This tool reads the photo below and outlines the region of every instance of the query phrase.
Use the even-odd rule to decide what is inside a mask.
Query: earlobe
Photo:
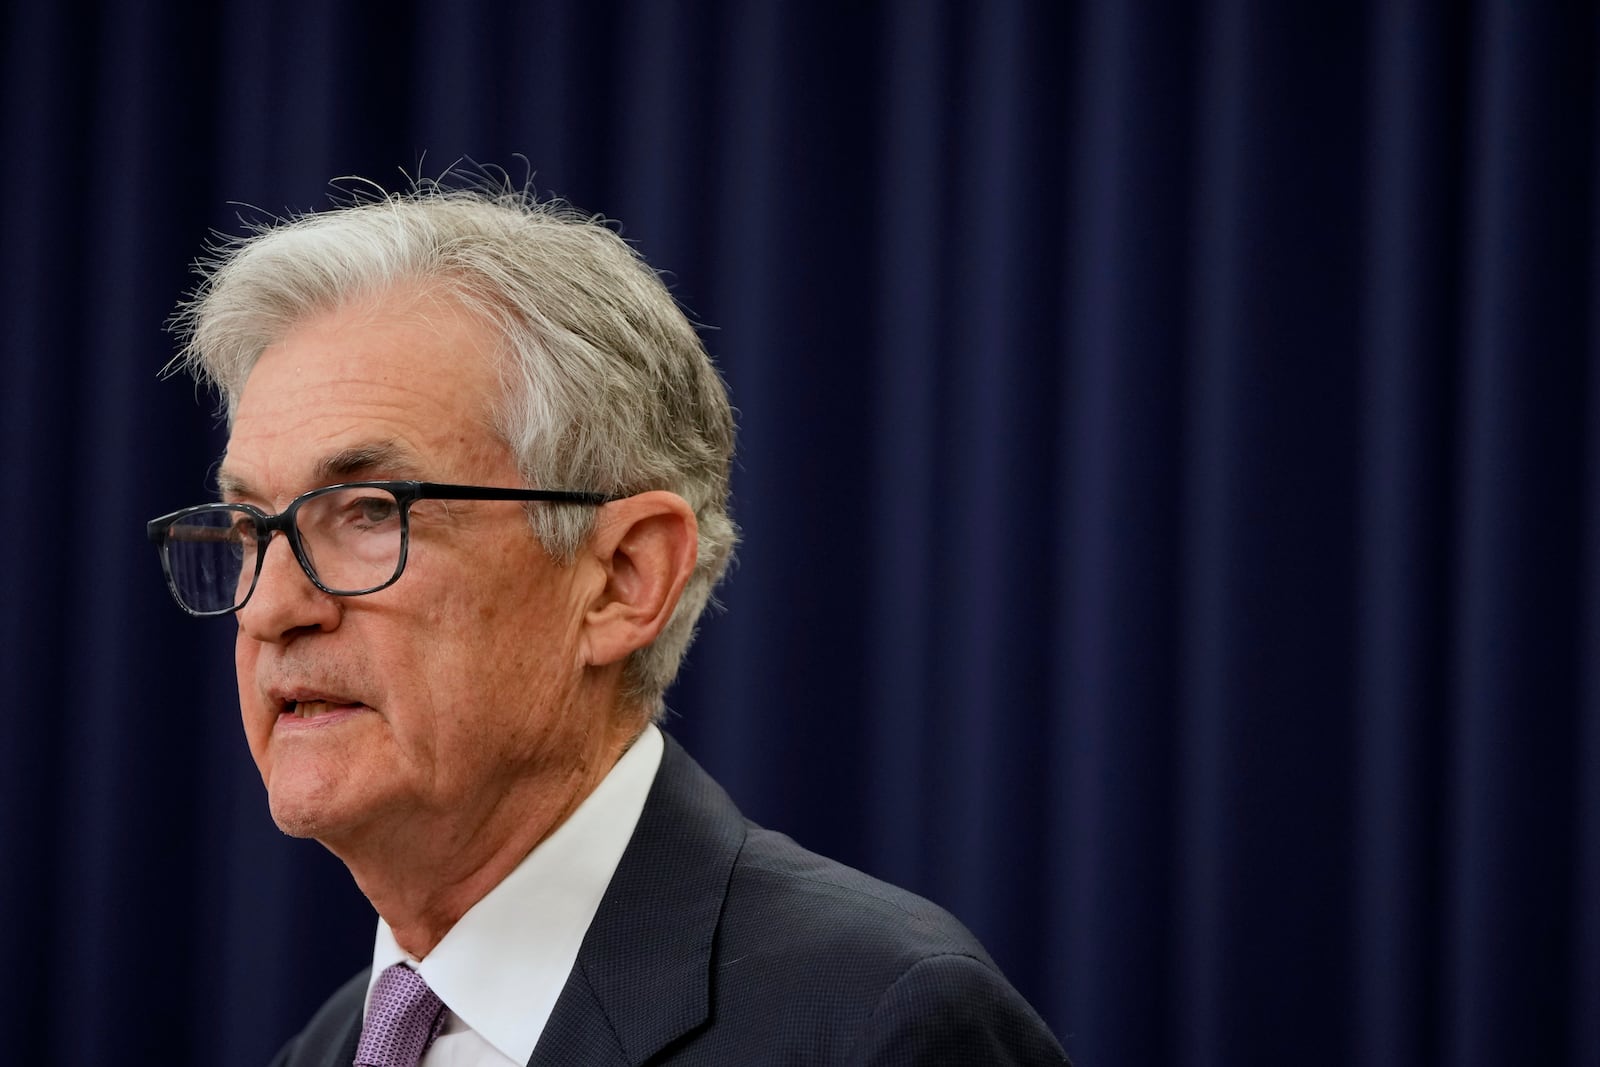
[[[666,625],[696,564],[698,531],[693,511],[682,497],[667,491],[650,491],[604,505],[588,548],[604,577],[600,590],[590,604],[584,619],[583,650],[588,666],[603,666],[621,661],[633,652],[650,644]]]

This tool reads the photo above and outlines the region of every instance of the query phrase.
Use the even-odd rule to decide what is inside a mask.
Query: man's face
[[[361,597],[330,597],[312,586],[281,536],[272,539],[254,595],[238,615],[236,662],[244,729],[279,825],[290,834],[317,837],[338,851],[341,842],[395,841],[432,829],[478,826],[486,812],[539,786],[578,775],[593,724],[583,710],[579,630],[583,609],[574,568],[556,567],[534,538],[521,504],[424,500],[412,505],[409,561],[396,585]],[[497,382],[493,334],[448,299],[408,290],[307,320],[264,353],[243,388],[221,477],[224,496],[277,512],[303,491],[344,480],[409,479],[505,486],[522,484],[510,450],[488,427]]]

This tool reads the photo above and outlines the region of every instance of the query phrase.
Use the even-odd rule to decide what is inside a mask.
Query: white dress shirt
[[[649,725],[587,799],[509,875],[462,916],[424,960],[413,960],[398,946],[387,923],[379,917],[367,1001],[378,976],[391,964],[403,961],[416,968],[450,1011],[443,1031],[421,1060],[420,1067],[521,1067],[527,1063],[576,960],[581,943],[636,826],[665,747],[660,731]]]

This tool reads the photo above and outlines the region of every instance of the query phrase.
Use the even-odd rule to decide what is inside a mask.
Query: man
[[[174,596],[193,614],[236,614],[236,669],[245,732],[281,829],[318,840],[342,859],[380,916],[371,968],[340,989],[276,1059],[281,1065],[430,1064],[1062,1063],[1061,1048],[968,932],[942,910],[745,822],[724,793],[655,724],[664,694],[736,541],[726,502],[734,426],[725,389],[692,328],[654,275],[609,228],[508,190],[421,188],[275,224],[221,251],[178,320],[186,364],[225,395],[231,435],[218,477],[221,499],[150,523]]]

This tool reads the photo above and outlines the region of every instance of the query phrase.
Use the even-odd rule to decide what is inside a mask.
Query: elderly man
[[[281,829],[318,840],[342,859],[379,916],[372,966],[338,991],[278,1057],[277,1064],[1062,1063],[1062,1049],[969,933],[940,909],[747,823],[717,785],[653,723],[736,537],[726,506],[734,424],[724,386],[690,325],[656,277],[610,229],[512,191],[423,187],[275,224],[221,251],[179,319],[186,364],[225,395],[231,436],[217,476],[221,500],[157,518],[149,526],[177,602],[194,615],[236,615],[236,672],[245,734]]]

